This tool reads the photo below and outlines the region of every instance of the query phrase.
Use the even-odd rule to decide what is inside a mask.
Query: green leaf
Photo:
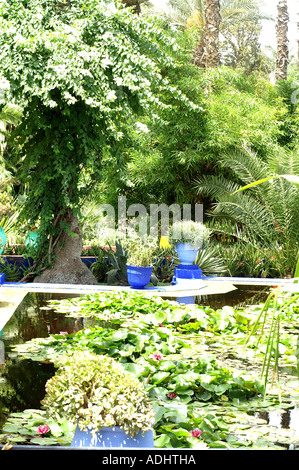
[[[151,381],[155,384],[158,384],[162,382],[171,375],[167,372],[159,372],[155,374],[151,377]]]
[[[170,445],[170,437],[166,434],[162,434],[154,440],[154,443],[155,447],[161,448],[166,447],[173,447],[171,446]]]

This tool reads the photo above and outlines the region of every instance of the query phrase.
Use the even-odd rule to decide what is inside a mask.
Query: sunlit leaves
[[[101,179],[103,157],[109,155],[115,165],[119,165],[119,154],[129,141],[137,116],[144,112],[149,118],[155,112],[155,119],[166,104],[165,97],[173,94],[175,98],[196,111],[191,101],[168,83],[160,70],[172,64],[173,43],[148,19],[137,17],[128,9],[103,0],[78,0],[62,5],[52,2],[34,0],[17,2],[10,0],[1,3],[0,16],[0,53],[1,73],[10,85],[10,99],[24,106],[23,120],[11,136],[10,146],[13,163],[19,170],[17,175],[29,188],[23,211],[24,218],[31,224],[39,223],[41,246],[40,258],[48,248],[49,237],[59,237],[60,231],[53,228],[53,219],[62,210],[69,208],[77,212],[80,201],[88,194],[93,183]],[[83,174],[88,174],[88,183],[84,181]]]

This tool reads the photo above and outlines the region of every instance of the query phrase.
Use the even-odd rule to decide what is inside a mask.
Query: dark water
[[[227,293],[223,294],[212,295],[204,296],[199,296],[196,300],[196,302],[202,305],[209,306],[214,309],[222,308],[225,305],[234,307],[238,306],[258,304],[265,301],[269,294],[269,286],[249,285],[239,285],[237,289]]]
[[[82,328],[82,321],[69,318],[65,318],[62,314],[58,314],[52,310],[42,310],[41,307],[46,305],[47,300],[71,297],[70,295],[30,293],[26,296],[4,328],[3,334],[0,344],[0,426],[6,418],[7,412],[11,412],[22,411],[28,408],[39,408],[45,393],[45,383],[55,372],[53,364],[47,364],[19,358],[17,354],[12,349],[14,345],[21,344],[34,338],[41,337],[46,337],[50,334],[58,333],[62,331],[70,333],[75,332]]]

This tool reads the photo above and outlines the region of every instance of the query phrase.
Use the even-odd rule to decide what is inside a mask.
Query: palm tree
[[[16,125],[20,122],[22,114],[20,107],[15,105],[10,104],[6,104],[0,111],[0,155],[2,154],[4,149],[5,143],[5,137],[9,131],[11,127]]]
[[[220,60],[219,42],[220,26],[221,19],[220,10],[220,0],[206,0],[205,19],[205,49],[206,47],[205,60],[206,68],[217,68],[219,64]]]
[[[206,9],[208,5],[207,0],[169,0],[167,10],[162,11],[152,8],[151,11],[163,15],[169,22],[171,26],[182,30],[193,27],[197,32],[198,38],[197,45],[193,52],[193,62],[198,66],[205,68],[207,60],[206,47]],[[240,23],[245,24],[249,22],[257,23],[262,19],[270,19],[269,16],[262,15],[260,10],[261,0],[221,0],[220,4],[220,13],[221,21],[219,25],[220,33],[224,34],[225,31],[233,25]],[[215,35],[217,44],[217,27],[219,19],[219,10],[215,21],[216,27]],[[216,47],[216,58],[218,56]],[[218,4],[216,6],[218,11]],[[211,17],[209,12],[209,18]]]
[[[288,7],[287,0],[279,0],[277,8],[277,23],[276,27],[277,39],[277,50],[276,73],[276,81],[285,80],[287,79],[287,70],[289,61],[288,38],[288,24],[289,20]]]
[[[261,246],[266,247],[280,245],[287,261],[294,267],[299,247],[299,187],[283,177],[270,179],[268,175],[290,175],[299,176],[299,152],[288,152],[269,158],[269,162],[265,162],[249,149],[246,149],[224,156],[220,163],[227,174],[231,174],[230,179],[222,176],[205,176],[195,182],[197,193],[211,197],[214,205],[210,214],[217,221],[230,221],[232,226],[236,226],[235,236],[253,244],[257,242]],[[245,185],[250,185],[246,191],[238,191]],[[264,180],[264,184],[252,184]]]
[[[141,11],[141,5],[144,4],[149,4],[150,0],[122,0],[122,3],[127,7],[132,7],[132,10],[135,14],[140,15]]]

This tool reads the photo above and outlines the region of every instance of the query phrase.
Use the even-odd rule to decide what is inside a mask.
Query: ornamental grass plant
[[[90,430],[93,435],[99,432],[100,428],[118,426],[132,437],[136,436],[140,431],[145,432],[151,429],[154,419],[154,412],[144,387],[134,375],[124,369],[121,364],[109,356],[99,355],[86,351],[82,351],[70,356],[63,356],[58,362],[59,368],[56,374],[46,383],[46,394],[42,403],[50,415],[55,419],[63,417],[78,424],[81,430]]]

